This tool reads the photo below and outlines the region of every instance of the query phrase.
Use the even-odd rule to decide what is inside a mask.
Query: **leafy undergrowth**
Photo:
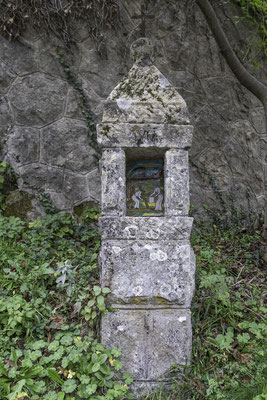
[[[0,215],[0,275],[1,285],[0,310],[0,399],[15,400],[15,399],[70,400],[86,399],[97,400],[121,399],[125,398],[131,378],[129,374],[124,375],[125,382],[117,383],[116,378],[121,366],[119,349],[105,349],[98,340],[98,327],[101,314],[106,312],[104,299],[109,289],[100,289],[97,263],[97,259],[100,242],[96,223],[99,210],[91,209],[84,214],[83,220],[78,223],[71,216],[62,213],[48,216],[43,220],[37,220],[28,224],[15,217],[6,218]]]
[[[191,367],[185,370],[183,381],[179,386],[176,382],[168,393],[163,390],[151,396],[147,396],[146,400],[182,400],[197,399],[262,400],[267,399],[267,368],[266,341],[267,333],[264,285],[266,290],[266,258],[267,248],[261,236],[257,233],[251,234],[245,231],[221,230],[215,229],[211,232],[192,235],[192,243],[197,259],[196,290],[192,307],[193,339],[192,360]]]
[[[100,316],[106,312],[104,300],[109,289],[100,289],[97,262],[100,241],[97,225],[98,210],[87,210],[78,223],[71,216],[62,213],[48,216],[43,220],[37,220],[28,224],[15,217],[6,218],[0,215],[0,272],[1,286],[0,311],[0,399],[65,400],[89,399],[94,400],[130,399],[129,385],[132,380],[129,374],[124,374],[124,382],[118,381],[121,366],[119,349],[104,349],[98,340]],[[243,399],[266,400],[266,333],[264,297],[266,247],[259,233],[215,229],[211,232],[204,232],[192,236],[192,243],[197,259],[196,291],[192,308],[193,340],[192,363],[184,372],[183,382],[174,379],[180,366],[173,366],[174,381],[170,392],[163,390],[145,398],[154,400]]]

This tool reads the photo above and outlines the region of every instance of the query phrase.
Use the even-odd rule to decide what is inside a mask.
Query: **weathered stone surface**
[[[81,175],[67,171],[66,171],[64,175],[64,192],[66,196],[71,202],[71,204],[76,204],[88,198],[89,194],[87,183],[85,175]]]
[[[189,364],[191,349],[191,327],[190,310],[163,309],[150,311],[142,310],[122,310],[107,314],[102,319],[102,324],[101,328],[103,344],[107,347],[111,347],[118,346],[122,351],[122,355],[123,371],[130,372],[137,381],[161,380],[162,378],[166,379],[173,363],[184,365]]]
[[[130,389],[135,393],[137,399],[138,398],[142,396],[149,396],[147,395],[155,396],[155,392],[159,392],[159,390],[163,393],[168,392],[172,385],[172,381],[162,381],[159,385],[159,381],[135,381],[130,385]],[[177,375],[175,378],[177,379]]]
[[[0,56],[2,60],[8,67],[12,71],[17,74],[28,74],[37,71],[38,67],[37,65],[33,48],[29,45],[24,44],[15,40],[13,41],[9,41],[1,36],[0,39]]]
[[[101,201],[101,180],[99,168],[95,168],[95,169],[88,173],[86,177],[87,179],[87,183],[89,191],[89,196],[99,204]]]
[[[97,95],[106,99],[111,91],[120,80],[122,76],[118,74],[128,71],[124,68],[125,60],[122,59],[120,53],[122,46],[118,46],[119,38],[115,36],[113,31],[113,34],[106,37],[106,43],[103,43],[103,47],[102,49],[105,55],[104,59],[109,59],[109,63],[101,62],[100,59],[99,54],[96,53],[94,44],[91,38],[90,38],[79,45],[80,55],[80,65],[79,70],[82,78],[86,79],[89,84]],[[125,47],[124,43],[123,47]]]
[[[226,152],[224,153],[220,151],[221,150],[216,148],[212,148],[202,153],[197,160],[194,160],[194,164],[197,165],[197,169],[193,164],[192,170],[196,183],[203,188],[207,188],[211,189],[211,181],[214,182],[218,190],[223,190],[230,186],[231,180],[231,170],[228,163],[227,157],[225,156]],[[233,159],[233,163],[239,162],[238,156],[237,159]],[[203,203],[207,204],[204,199],[203,198]]]
[[[68,211],[72,209],[73,204],[72,200],[68,199],[66,196],[59,192],[51,191],[50,190],[46,192],[49,194],[49,195],[55,207],[59,210],[64,211]]]
[[[109,297],[109,302],[115,307],[120,307],[127,304],[139,308],[143,305],[149,305],[150,308],[154,306],[181,306],[189,308],[194,290],[194,277],[195,269],[194,256],[190,251],[190,247],[189,243],[180,244],[178,241],[131,241],[109,240],[103,242],[100,255],[101,275],[101,282],[102,286],[108,286],[111,290]]]
[[[169,123],[185,125],[190,124],[186,103],[176,90],[154,65],[141,67],[137,64],[134,65],[128,74],[110,94],[107,104],[104,108],[103,119],[103,123],[109,122],[112,123],[116,122],[123,123]]]
[[[249,158],[257,156],[258,151],[257,134],[255,130],[252,126],[249,121],[240,121],[233,123],[231,126],[232,135],[242,148]]]
[[[19,172],[23,177],[23,180],[26,188],[33,187],[47,189],[57,191],[63,191],[63,171],[58,168],[47,166],[37,163],[32,163],[18,168]]]
[[[34,195],[19,190],[15,190],[10,193],[5,200],[5,204],[4,215],[7,216],[15,216],[20,218],[24,220],[28,218],[28,214],[34,209],[32,202]]]
[[[12,81],[15,79],[16,75],[2,62],[0,62],[0,94],[1,94],[5,93]]]
[[[12,120],[12,114],[8,103],[5,97],[1,97],[0,100],[0,126],[7,127],[11,124]]]
[[[201,81],[205,91],[206,92],[209,105],[219,113],[224,119],[226,118],[229,120],[234,120],[239,118],[239,114],[235,105],[236,105],[235,94],[232,81],[229,81],[222,77],[212,78],[206,79]]]
[[[189,211],[189,181],[188,158],[188,152],[181,150],[167,150],[165,157],[165,185],[164,183],[165,191],[165,216],[172,216],[187,215]]]
[[[71,88],[70,90],[69,88],[67,99],[65,112],[65,116],[69,118],[79,119],[84,120],[84,117],[82,113],[81,108],[79,104],[80,103],[80,99],[78,94],[76,90]],[[81,80],[82,88],[86,96],[93,111],[99,114],[99,111],[96,109],[100,106],[103,99],[95,93],[90,84],[85,80]],[[102,111],[101,109],[100,114]]]
[[[142,240],[180,240],[189,239],[193,221],[193,218],[187,217],[161,217],[157,218],[153,217],[100,217],[99,221],[102,239],[120,239],[125,240],[129,239]]]
[[[125,171],[125,152],[120,149],[105,149],[102,154],[101,166],[102,202],[102,215],[111,215],[124,216],[126,213],[126,194]]]
[[[8,158],[9,162],[13,165],[22,165],[31,163],[35,163],[39,161],[39,156],[40,134],[38,128],[28,128],[15,126],[12,130],[8,137],[7,145],[8,149]]]
[[[95,165],[95,159],[93,156],[94,150],[90,147],[89,142],[88,132],[84,122],[66,119],[61,119],[41,130],[41,162],[50,165],[61,167],[81,173],[90,171]]]
[[[215,110],[208,106],[203,106],[199,113],[197,113],[194,119],[196,124],[196,127],[194,135],[194,139],[191,151],[191,154],[195,154],[199,155],[203,151],[210,147],[218,147],[222,148],[227,142],[231,136],[231,129],[222,117]],[[221,132],[220,136],[215,135],[215,132]]]
[[[31,76],[27,76],[16,81],[10,92],[10,100],[15,116],[16,122],[23,125],[41,127],[54,121],[62,115],[67,89],[67,84],[61,80],[49,77],[41,73],[36,73]]]
[[[98,142],[100,146],[112,148],[113,147],[150,147],[165,148],[174,147],[183,149],[191,146],[193,130],[192,125],[173,125],[165,124],[167,125],[155,124],[125,124],[127,123],[111,124],[106,123],[98,125]]]
[[[262,134],[266,132],[265,123],[264,124],[265,118],[264,109],[261,107],[254,109],[251,110],[250,115],[251,121],[254,128],[257,132],[257,133]]]
[[[259,141],[259,149],[260,159],[262,162],[267,164],[267,135],[261,135]]]

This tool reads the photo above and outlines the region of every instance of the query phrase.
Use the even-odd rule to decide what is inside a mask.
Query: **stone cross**
[[[102,343],[108,347],[117,346],[122,349],[122,359],[124,370],[132,373],[134,379],[133,388],[137,397],[160,385],[162,381],[166,386],[170,380],[169,372],[173,364],[186,365],[190,362],[191,348],[191,330],[190,307],[194,289],[195,259],[189,240],[193,219],[188,217],[189,207],[189,175],[188,152],[192,139],[193,128],[190,124],[186,103],[177,91],[152,63],[151,44],[146,38],[139,38],[132,46],[132,52],[137,60],[127,75],[110,94],[104,108],[102,123],[98,125],[98,142],[102,149],[101,171],[102,191],[102,215],[100,219],[102,242],[100,255],[101,283],[102,287],[108,286],[111,290],[107,300],[115,311],[102,317],[101,328]]]
[[[134,19],[141,19],[141,22],[139,26],[140,28],[140,33],[142,37],[145,37],[146,35],[146,19],[153,19],[154,17],[153,15],[149,15],[147,12],[145,5],[143,4],[141,7],[141,15],[137,15],[132,17]]]

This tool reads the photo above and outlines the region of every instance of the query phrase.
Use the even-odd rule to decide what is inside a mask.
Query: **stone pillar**
[[[136,61],[129,73],[111,93],[105,106],[102,123],[98,125],[98,142],[103,149],[101,166],[102,170],[102,216],[100,220],[102,243],[100,255],[101,281],[102,287],[108,286],[111,290],[107,301],[116,311],[102,317],[101,332],[103,344],[108,347],[118,346],[123,352],[122,359],[124,371],[132,373],[134,380],[133,389],[137,396],[159,385],[163,380],[167,384],[170,378],[169,371],[174,363],[184,365],[189,364],[191,353],[191,330],[190,309],[194,288],[195,258],[190,246],[189,240],[193,219],[188,217],[189,205],[189,191],[188,150],[191,144],[193,128],[190,124],[186,105],[183,99],[153,64],[148,56],[151,46],[146,38],[141,38],[133,44]]]

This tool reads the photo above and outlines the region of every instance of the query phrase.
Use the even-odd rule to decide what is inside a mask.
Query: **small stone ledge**
[[[137,124],[121,123],[117,124],[107,123],[103,123],[97,125],[98,137],[98,144],[102,147],[112,148],[117,147],[146,147],[169,148],[189,149],[191,145],[193,134],[193,126],[189,125],[154,124]]]
[[[135,240],[184,240],[189,239],[193,222],[193,218],[189,217],[133,217],[112,217],[106,216],[99,218],[99,223],[103,240],[108,239],[119,239],[126,240],[130,239]]]

